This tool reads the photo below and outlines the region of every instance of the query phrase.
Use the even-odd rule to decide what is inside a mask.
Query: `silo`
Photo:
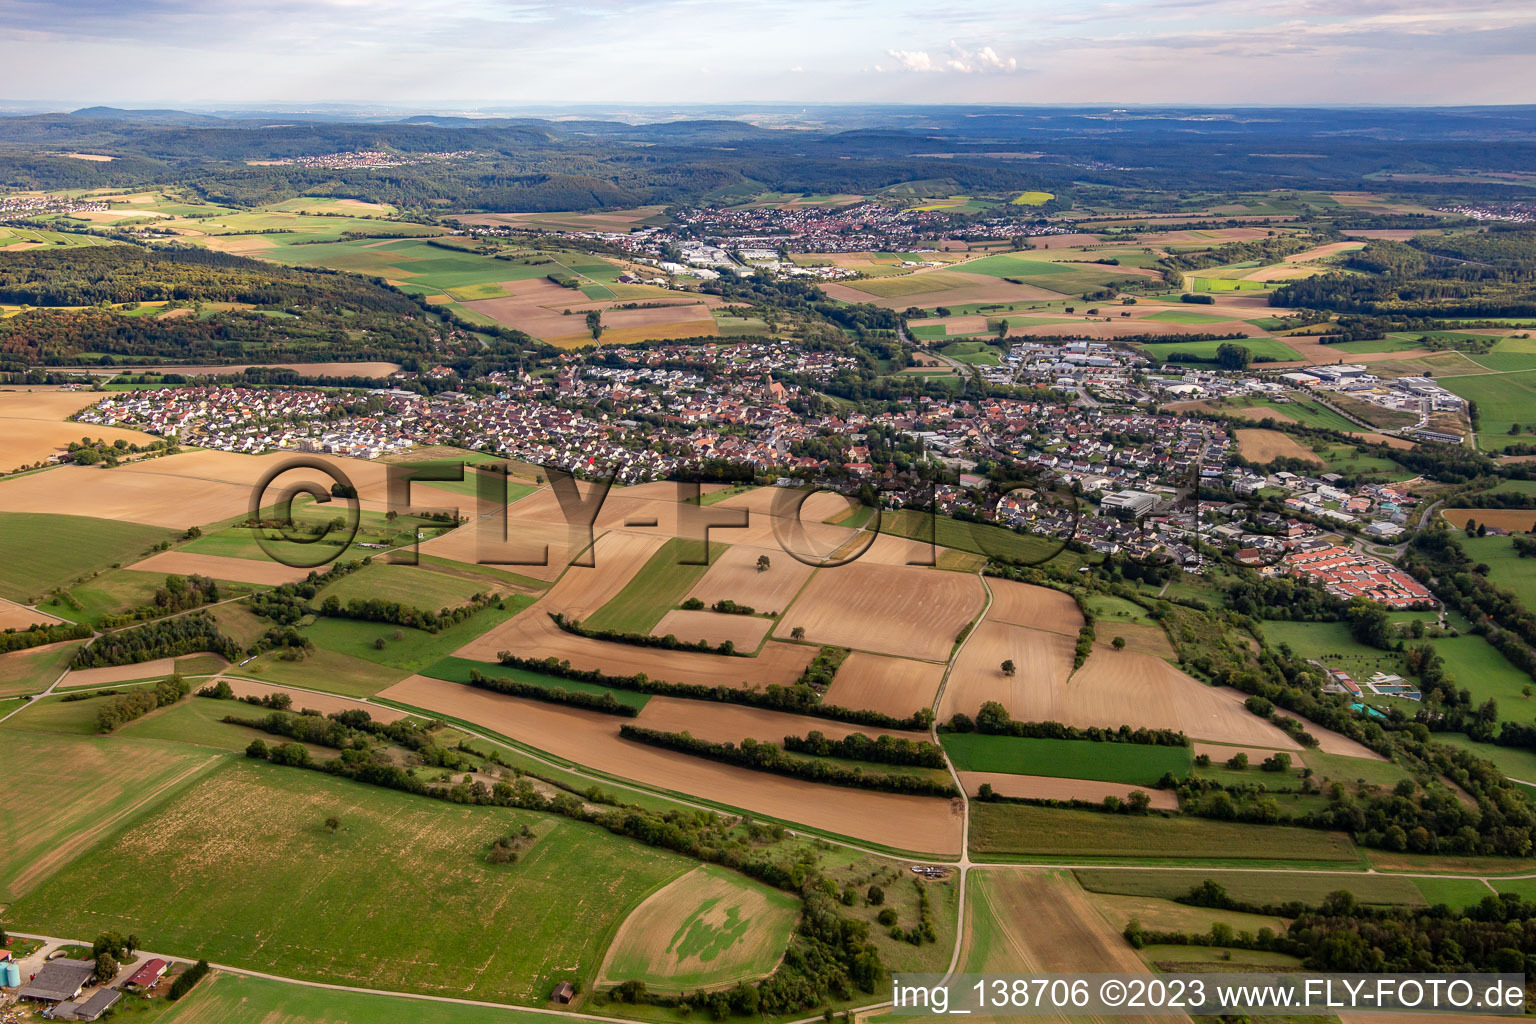
[[[2,964],[3,969],[5,986],[15,988],[20,986],[20,971],[18,966],[13,959]]]

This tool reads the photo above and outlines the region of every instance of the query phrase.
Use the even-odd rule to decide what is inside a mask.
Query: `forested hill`
[[[421,310],[411,299],[363,277],[324,270],[294,268],[201,249],[146,249],[132,244],[0,252],[0,303],[37,306],[80,306],[165,301],[198,301],[238,303],[277,308],[293,305],[322,309],[414,314]]]
[[[1402,175],[1395,189],[1472,197],[1528,198],[1528,190],[1500,182],[1424,180],[1465,167],[1469,145],[1476,145],[1478,167],[1488,171],[1522,170],[1536,163],[1536,114],[1531,108],[1419,111],[1276,110],[1270,111],[1115,110],[928,107],[818,112],[817,123],[779,131],[713,112],[700,119],[631,124],[624,121],[424,116],[396,122],[243,119],[106,109],[0,118],[0,189],[47,189],[176,184],[189,186],[208,201],[246,207],[303,195],[363,198],[413,210],[541,211],[694,202],[732,188],[867,194],[906,182],[945,178],[961,191],[1069,191],[1075,183],[1154,189],[1373,188],[1372,174]],[[326,158],[366,151],[399,157],[388,166],[364,166]],[[71,159],[78,151],[112,157],[110,161]]]

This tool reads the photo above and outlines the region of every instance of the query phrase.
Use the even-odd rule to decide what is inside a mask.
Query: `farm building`
[[[554,989],[551,998],[555,1003],[568,1004],[574,999],[575,992],[573,985],[569,982],[561,982]]]
[[[147,989],[152,989],[166,972],[170,965],[166,960],[159,958],[152,958],[139,967],[123,984],[124,987]]]
[[[78,1002],[61,1003],[53,1010],[52,1018],[62,1020],[89,1021],[98,1020],[122,998],[122,993],[114,989],[102,988],[86,999]]]
[[[95,965],[93,961],[62,958],[46,962],[40,971],[17,992],[19,999],[58,1004],[76,999],[84,986],[94,973]]]

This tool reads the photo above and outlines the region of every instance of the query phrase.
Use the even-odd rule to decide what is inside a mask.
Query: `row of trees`
[[[924,776],[868,771],[858,766],[848,766],[816,757],[797,757],[788,755],[777,745],[746,738],[739,745],[728,742],[714,742],[696,738],[689,734],[650,729],[625,723],[619,729],[623,738],[657,747],[738,766],[813,782],[898,793],[930,796],[955,797],[960,795],[952,782]]]
[[[109,701],[98,710],[96,726],[98,732],[107,733],[126,723],[157,709],[177,702],[190,692],[190,685],[180,675],[176,674],[151,686],[147,685],[136,687]]]

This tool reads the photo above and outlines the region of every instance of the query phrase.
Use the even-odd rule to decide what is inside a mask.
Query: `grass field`
[[[478,662],[456,657],[447,657],[422,669],[422,675],[453,682],[468,683],[471,670],[477,670],[483,675],[510,679],[550,689],[562,689],[566,691],[598,694],[609,693],[620,703],[639,709],[644,708],[650,695],[627,690],[610,689],[596,684],[550,676],[497,664]]]
[[[374,670],[380,680],[392,681],[440,660],[478,636],[511,617],[534,601],[532,596],[514,595],[504,599],[501,607],[493,605],[481,609],[462,622],[436,633],[386,623],[325,617],[304,628],[304,633],[318,648],[397,671],[392,672]],[[370,692],[375,692],[386,684],[381,681]]]
[[[158,1020],[164,1024],[356,1024],[549,1024],[549,1016],[510,1008],[502,1009],[323,989],[231,974],[214,973]]]
[[[70,642],[0,655],[0,698],[37,692],[47,688],[65,669],[83,642]]]
[[[1488,450],[1499,450],[1521,439],[1508,434],[1511,425],[1517,422],[1527,426],[1536,424],[1536,370],[1441,377],[1440,384],[1470,402],[1477,402],[1480,417],[1477,438],[1479,447]]]
[[[1128,280],[1130,275],[1116,273],[1113,267],[1097,269],[1033,259],[1026,256],[1000,254],[969,261],[957,266],[956,270],[1003,279],[1013,279],[1029,285],[1067,294],[1071,294],[1104,287],[1112,282]]]
[[[679,564],[685,559],[701,561],[701,543],[680,538],[671,538],[658,549],[619,592],[585,621],[589,628],[648,634],[668,612],[681,602],[708,570],[708,565]],[[722,556],[728,545],[711,541],[708,561],[712,563]]]
[[[55,587],[67,584],[82,576],[140,556],[153,546],[176,535],[165,528],[79,516],[0,512],[0,564],[5,567],[0,576],[0,597],[29,605]]]
[[[997,366],[1002,363],[997,350],[983,341],[955,341],[943,347],[940,351],[943,355],[969,365]]]
[[[360,986],[542,1004],[556,981],[575,977],[589,984],[614,928],[646,894],[689,868],[693,861],[620,840],[593,826],[529,812],[455,805],[340,780],[317,772],[254,763],[237,758],[187,792],[78,860],[10,908],[14,927],[91,936],[107,928],[153,936],[160,949],[275,973]],[[535,835],[514,864],[496,865],[486,859],[491,841],[527,824]],[[329,815],[343,822],[334,835],[323,824]]]
[[[1142,319],[1151,321],[1194,325],[1226,322],[1230,317],[1211,314],[1176,310],[1168,310],[1152,314]]]
[[[1156,897],[1170,899],[1183,896],[1208,879],[1220,884],[1233,899],[1259,904],[1299,901],[1309,905],[1319,905],[1329,893],[1340,890],[1350,891],[1360,902],[1379,905],[1421,906],[1426,902],[1413,880],[1385,875],[1327,875],[1298,872],[1287,873],[1208,869],[1185,871],[1157,871],[1078,869],[1074,872],[1083,887],[1094,892]]]
[[[602,965],[601,983],[616,983],[637,978],[651,988],[674,992],[714,988],[769,975],[782,956],[799,915],[799,900],[716,865],[701,865],[653,894],[621,926]]]
[[[974,803],[972,807],[971,847],[974,854],[996,857],[1023,855],[1088,858],[1138,858],[1151,857],[1177,859],[1327,861],[1357,863],[1359,857],[1351,841],[1343,835],[1293,827],[1245,825],[1194,818],[1143,817],[1000,803]]]
[[[118,738],[74,737],[51,732],[27,732],[12,728],[39,710],[35,704],[12,719],[0,736],[0,776],[7,784],[6,812],[0,816],[0,847],[7,851],[0,861],[0,902],[8,902],[23,895],[99,840],[133,813],[185,785],[201,771],[212,765],[213,753],[180,744],[128,743]],[[83,700],[72,707],[84,709],[93,702]]]
[[[1095,780],[1150,786],[1168,772],[1181,779],[1190,773],[1191,757],[1190,748],[1121,743],[1024,738],[966,733],[944,733],[940,739],[958,771],[980,771]]]
[[[1521,558],[1516,554],[1512,538],[1507,536],[1468,537],[1453,532],[1453,536],[1475,563],[1484,563],[1490,567],[1489,579],[1502,588],[1513,592],[1527,609],[1536,610],[1536,561]],[[1478,513],[1473,512],[1471,517],[1476,518]],[[1500,489],[1509,490],[1514,488],[1505,487]]]
[[[1153,360],[1168,360],[1175,352],[1188,354],[1206,362],[1215,362],[1219,347],[1224,344],[1235,344],[1249,350],[1256,359],[1265,358],[1276,361],[1300,360],[1300,356],[1280,340],[1266,338],[1250,338],[1225,341],[1163,342],[1138,346]]]
[[[1066,549],[1060,541],[1033,535],[1018,533],[1010,529],[989,524],[965,522],[908,509],[881,514],[879,532],[911,539],[934,542],[937,546],[986,555],[993,555],[1025,564],[1049,564],[1056,568],[1073,569],[1085,561],[1085,557]]]
[[[395,601],[415,607],[430,610],[456,607],[467,603],[475,594],[486,592],[488,588],[480,583],[418,566],[374,562],[332,584],[315,597],[316,604],[331,596],[336,596],[344,605],[351,599],[377,599]]]
[[[1458,909],[1478,904],[1486,897],[1494,895],[1493,891],[1483,882],[1472,879],[1417,878],[1412,881],[1422,893],[1426,902],[1430,905],[1444,904],[1454,909]]]

